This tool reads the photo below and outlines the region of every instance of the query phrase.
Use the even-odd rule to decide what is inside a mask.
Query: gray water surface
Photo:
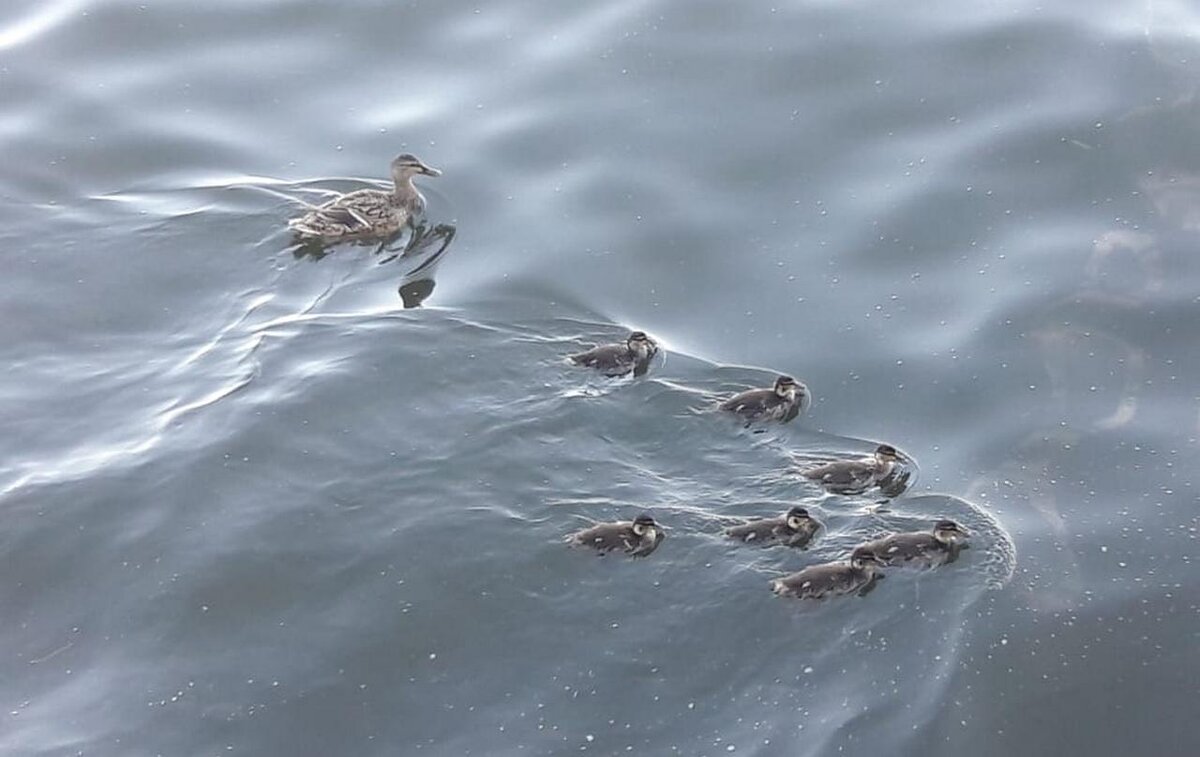
[[[1200,262],[1200,10],[1185,1],[736,3],[696,0],[413,2],[13,0],[0,9],[0,231],[6,265],[0,284],[0,419],[0,755],[830,755],[1190,754],[1200,750],[1200,572],[1196,558]],[[305,202],[386,179],[389,160],[410,150],[445,173],[421,182],[442,241],[403,256],[352,244],[318,253],[294,246],[284,224]],[[894,571],[870,596],[809,604],[773,598],[768,582],[891,530],[925,529],[936,517],[955,517],[976,535],[962,560],[933,572]],[[861,454],[883,441],[903,449],[920,468],[910,491],[881,508],[876,496],[830,496],[797,475],[797,461]],[[816,401],[799,421],[757,434],[711,411],[717,399],[783,373],[805,380]],[[648,559],[596,558],[564,547],[566,532],[649,509],[670,532]],[[724,525],[800,503],[827,525],[809,551],[745,549],[720,537]],[[664,353],[646,378],[607,380],[565,363],[563,356],[639,328],[659,339]]]

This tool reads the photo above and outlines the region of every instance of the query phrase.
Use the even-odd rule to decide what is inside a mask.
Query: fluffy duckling
[[[647,373],[651,361],[658,351],[658,345],[642,331],[632,331],[624,343],[602,345],[581,353],[571,355],[569,359],[576,364],[596,369],[608,377],[619,377],[631,373],[635,376],[641,376]]]
[[[811,397],[806,386],[790,376],[782,375],[775,380],[773,387],[754,389],[742,392],[724,401],[719,406],[721,410],[733,413],[745,420],[747,426],[759,421],[771,420],[785,423],[792,420],[807,409],[811,403]]]
[[[773,546],[778,545],[802,548],[807,546],[821,527],[821,523],[810,516],[805,508],[797,506],[792,508],[783,515],[778,517],[755,519],[740,525],[726,529],[725,534],[729,537],[745,543],[764,546]]]
[[[901,459],[896,449],[890,445],[883,444],[878,446],[873,455],[857,460],[837,461],[807,469],[802,472],[805,477],[819,483],[829,491],[841,494],[859,494],[889,479]]]
[[[410,153],[403,153],[391,162],[391,174],[395,187],[391,192],[374,189],[364,189],[342,195],[311,210],[303,216],[290,220],[288,226],[301,238],[328,244],[344,240],[388,237],[396,233],[425,209],[425,199],[411,182],[414,175],[439,176],[441,172],[427,165]]]
[[[597,550],[601,555],[617,549],[633,557],[647,556],[655,550],[665,537],[665,532],[648,513],[641,513],[632,521],[621,521],[598,524],[568,535],[564,540],[571,546],[587,547]]]
[[[931,532],[911,532],[894,534],[863,544],[860,548],[870,550],[876,554],[880,562],[886,565],[910,565],[916,567],[935,567],[954,562],[962,550],[970,548],[966,540],[970,533],[964,528],[952,520],[944,519],[936,522]]]
[[[772,581],[772,589],[776,595],[804,599],[820,599],[827,596],[835,596],[856,593],[861,597],[873,590],[877,582],[885,577],[879,569],[879,558],[869,549],[858,547],[846,563],[829,563],[811,566],[800,571]]]

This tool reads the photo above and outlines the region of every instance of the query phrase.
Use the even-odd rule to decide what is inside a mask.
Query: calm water
[[[1200,422],[1200,9],[1185,0],[960,3],[627,1],[552,3],[9,0],[0,11],[0,231],[4,254],[0,391],[0,752],[5,755],[720,755],[1184,754],[1200,751],[1200,579],[1196,471]],[[282,230],[297,203],[385,178],[390,157],[409,149],[446,173],[424,181],[431,221],[456,233],[404,258],[356,245],[303,255]],[[770,596],[770,577],[843,554],[858,540],[950,515],[972,528],[974,548],[956,565],[924,574],[894,572],[870,597],[805,606]],[[793,459],[861,453],[886,440],[920,463],[916,485],[882,512],[871,498],[825,496],[794,474]],[[802,377],[817,399],[800,421],[756,435],[706,411],[717,398],[780,373]],[[671,536],[648,560],[598,559],[563,548],[561,535],[591,520],[624,517],[651,508]],[[719,537],[732,518],[773,513],[805,503],[829,528],[809,552],[739,550]],[[646,379],[607,381],[566,366],[562,355],[636,328],[653,333],[666,352]]]

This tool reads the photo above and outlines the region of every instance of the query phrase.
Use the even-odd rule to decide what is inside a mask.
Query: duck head
[[[794,506],[786,513],[785,522],[788,528],[793,531],[802,531],[809,523],[819,526],[804,507]]]
[[[776,395],[789,401],[794,400],[799,390],[799,386],[793,377],[785,375],[781,375],[775,380],[774,387],[774,391]]]
[[[648,513],[641,513],[632,521],[632,531],[636,536],[654,541],[658,539],[661,532],[660,527]]]
[[[900,462],[900,457],[898,452],[892,445],[882,444],[876,448],[874,455],[876,460],[882,465]]]
[[[391,163],[391,173],[394,180],[398,185],[408,181],[415,175],[424,175],[434,177],[441,175],[441,171],[428,166],[411,153],[404,153],[397,156]]]
[[[936,522],[933,529],[934,536],[937,541],[943,544],[950,545],[963,541],[970,535],[966,529],[955,522],[947,519],[943,519]]]
[[[647,359],[655,354],[657,350],[657,344],[642,331],[633,331],[627,338],[627,346],[630,351],[639,361]]]

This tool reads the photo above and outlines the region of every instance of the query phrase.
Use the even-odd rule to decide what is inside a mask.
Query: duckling
[[[775,595],[805,599],[820,599],[826,596],[835,596],[856,593],[860,596],[864,596],[874,589],[876,582],[885,578],[879,568],[879,559],[873,551],[864,547],[854,549],[848,563],[827,563],[809,567],[797,572],[772,581],[771,585]]]
[[[566,536],[565,541],[572,546],[590,547],[602,554],[618,549],[634,557],[646,556],[652,553],[667,535],[648,513],[641,513],[632,521],[621,521],[598,524]]]
[[[900,458],[896,449],[890,445],[884,444],[878,446],[872,455],[858,460],[837,461],[807,469],[802,472],[805,477],[818,482],[828,490],[838,494],[859,494],[887,480],[892,474]]]
[[[425,199],[411,182],[414,175],[439,176],[441,172],[427,165],[410,153],[403,153],[391,162],[391,175],[395,186],[391,192],[374,189],[364,189],[342,195],[289,221],[288,225],[300,238],[316,240],[326,244],[348,239],[380,238],[394,235],[424,210]]]
[[[966,529],[952,520],[944,519],[936,522],[931,532],[912,532],[895,534],[863,544],[860,548],[869,549],[877,555],[881,563],[888,565],[911,565],[915,567],[935,567],[954,562],[962,550],[970,548],[965,539],[970,535]]]
[[[783,516],[770,518],[755,519],[743,524],[726,529],[725,534],[742,542],[756,545],[769,546],[779,545],[803,548],[807,546],[821,527],[821,523],[810,516],[805,508],[797,506],[787,511]]]
[[[569,359],[576,364],[594,368],[602,372],[606,377],[618,377],[631,373],[635,376],[641,376],[647,373],[652,358],[657,354],[658,345],[642,331],[632,331],[624,344],[618,343],[599,346],[585,352],[571,355]]]
[[[790,376],[782,375],[776,379],[772,388],[761,388],[744,391],[721,403],[719,407],[724,411],[735,413],[745,420],[747,428],[754,422],[765,420],[773,420],[785,423],[792,420],[807,409],[811,403],[811,397],[807,387]]]

